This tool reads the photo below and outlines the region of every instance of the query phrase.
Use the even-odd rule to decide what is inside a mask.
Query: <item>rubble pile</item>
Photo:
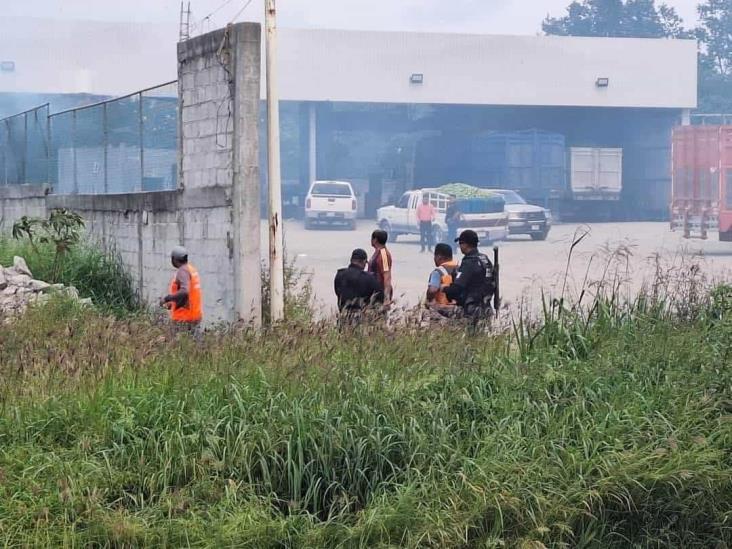
[[[54,292],[62,294],[85,304],[91,304],[91,299],[80,299],[77,289],[72,286],[65,286],[61,284],[52,284],[39,280],[34,279],[26,261],[21,257],[15,256],[12,267],[0,267],[0,319],[15,316],[25,311],[28,306],[35,303],[42,303],[48,300]]]

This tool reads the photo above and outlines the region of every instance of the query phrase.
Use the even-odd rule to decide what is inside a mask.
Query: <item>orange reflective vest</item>
[[[440,291],[435,296],[434,303],[438,305],[447,305],[454,304],[454,302],[449,300],[443,289],[453,284],[453,273],[457,270],[458,266],[455,261],[448,261],[436,269],[441,272],[441,278],[440,282],[441,286]]]
[[[186,264],[185,266],[190,274],[191,278],[187,305],[179,308],[174,302],[170,302],[170,316],[173,322],[198,322],[202,320],[202,294],[199,274],[192,265]],[[169,293],[174,294],[179,290],[175,275],[170,284]]]

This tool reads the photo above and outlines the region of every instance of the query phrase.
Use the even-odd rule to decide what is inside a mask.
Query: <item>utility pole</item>
[[[276,17],[275,0],[265,0],[265,21],[267,114],[268,136],[268,182],[269,204],[269,253],[270,295],[270,318],[273,323],[284,319],[284,270],[282,213],[281,196],[280,151],[279,126],[279,107],[277,85],[276,56]]]

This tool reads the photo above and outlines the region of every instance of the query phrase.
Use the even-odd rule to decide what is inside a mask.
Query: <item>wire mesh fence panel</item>
[[[176,82],[144,92],[141,97],[142,119],[142,190],[146,191],[169,190],[175,189],[177,185],[177,157],[178,111],[177,84]]]
[[[0,120],[0,184],[49,183],[56,194],[85,194],[126,193],[175,189],[177,181],[178,109],[177,81],[166,84],[116,99],[49,115],[49,108],[47,104],[27,112]]]
[[[81,194],[100,194],[105,192],[106,167],[105,156],[105,129],[104,116],[105,104],[102,104],[74,111],[75,120],[74,137],[75,166],[76,178],[76,193]]]
[[[26,114],[26,144],[25,183],[34,184],[45,184],[49,182],[49,137],[48,124],[49,106],[45,105]]]
[[[54,192],[60,194],[75,194],[77,190],[76,179],[74,139],[75,123],[75,111],[67,111],[49,117],[50,150],[49,159],[49,168],[50,182]]]
[[[18,184],[23,183],[24,179],[25,163],[25,116],[19,115],[5,119],[2,123],[2,129],[4,137],[5,147],[4,176],[4,182],[7,184]]]
[[[10,129],[7,120],[0,121],[0,184],[6,185],[11,183],[15,183],[17,178],[17,173],[14,153],[12,152],[10,142]]]
[[[42,184],[48,182],[48,105],[46,104],[31,110],[0,120],[0,184]]]
[[[107,193],[125,193],[138,192],[142,190],[142,119],[140,105],[140,94],[135,95],[107,102],[107,163]]]

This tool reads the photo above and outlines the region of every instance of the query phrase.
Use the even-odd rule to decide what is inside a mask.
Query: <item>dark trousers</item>
[[[447,224],[447,242],[453,247],[453,251],[457,251],[459,248],[458,243],[454,242],[457,237],[457,232],[458,226],[455,224]]]
[[[493,316],[492,309],[489,304],[480,305],[468,304],[463,307],[462,313],[467,325],[468,333],[475,334],[481,331],[489,324],[492,317]]]
[[[420,221],[420,241],[421,249],[423,252],[426,248],[431,251],[432,247],[433,234],[432,223],[428,221]]]

